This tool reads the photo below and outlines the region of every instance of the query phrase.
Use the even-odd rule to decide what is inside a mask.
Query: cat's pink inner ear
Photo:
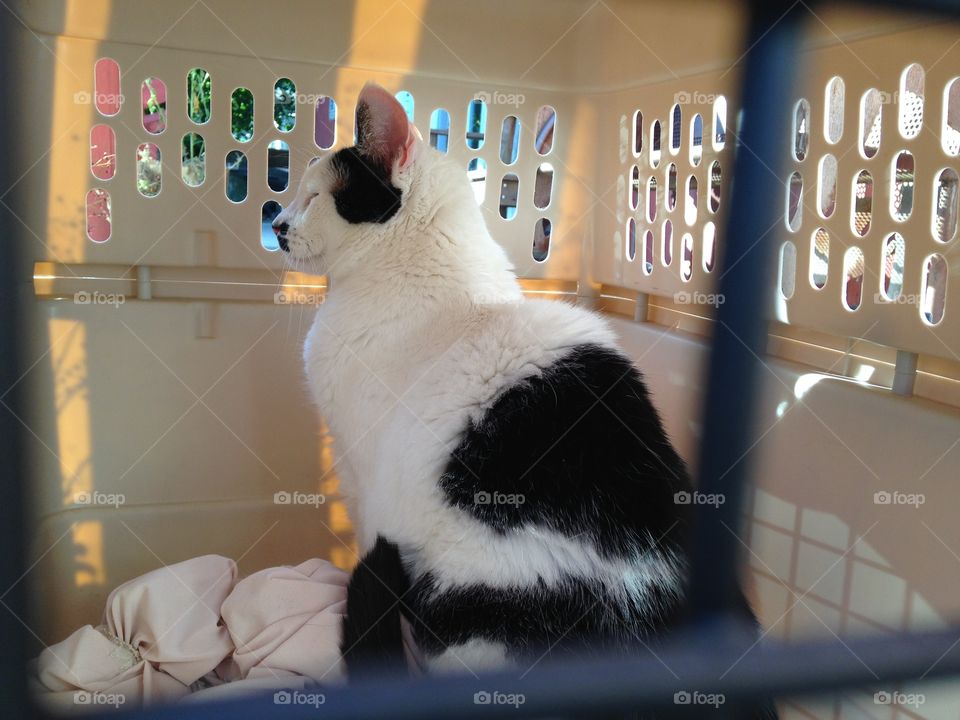
[[[358,99],[356,116],[357,132],[357,145],[363,154],[387,167],[399,158],[403,168],[413,159],[410,124],[405,111],[398,101],[386,90],[378,85],[369,82],[362,89]]]
[[[402,153],[400,157],[399,169],[402,171],[411,165],[415,159],[418,151],[418,141],[422,141],[422,137],[419,131],[413,123],[408,123],[407,135]]]

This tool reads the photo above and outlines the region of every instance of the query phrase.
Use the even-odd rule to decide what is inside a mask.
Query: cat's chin
[[[302,255],[291,253],[287,254],[286,259],[288,265],[293,269],[297,271],[305,272],[316,275],[326,275],[328,270],[323,251],[316,254]]]

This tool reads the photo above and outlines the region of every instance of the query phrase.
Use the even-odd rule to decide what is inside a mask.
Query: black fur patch
[[[331,161],[339,177],[331,191],[338,214],[351,224],[368,223],[384,223],[394,216],[401,206],[402,191],[391,184],[390,171],[362,154],[357,147],[348,147],[337,152]]]
[[[455,646],[477,638],[504,645],[511,660],[521,664],[535,661],[547,654],[554,658],[565,655],[602,654],[639,649],[676,625],[681,605],[680,593],[668,593],[652,589],[647,601],[650,612],[642,616],[627,612],[599,581],[568,578],[556,587],[548,587],[543,583],[523,588],[493,588],[480,585],[460,586],[437,592],[434,576],[427,574],[416,581],[405,603],[412,612],[409,616],[418,645],[429,654],[440,654],[447,646]]]
[[[397,546],[378,536],[375,546],[365,556],[353,571],[348,585],[346,616],[343,621],[341,648],[349,679],[374,675],[403,674],[406,666],[400,624],[400,600],[409,590],[409,580],[401,561]]]
[[[684,543],[689,506],[675,502],[675,494],[691,490],[685,465],[672,446],[639,372],[626,357],[611,349],[589,344],[575,347],[554,365],[503,393],[479,421],[467,428],[439,483],[450,503],[503,533],[524,526],[535,526],[590,540],[607,557],[633,557],[658,542],[660,547],[679,550]]]

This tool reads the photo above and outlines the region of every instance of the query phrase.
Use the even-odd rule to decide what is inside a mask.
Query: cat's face
[[[416,160],[423,152],[423,142],[398,101],[380,86],[368,84],[361,91],[357,106],[357,145],[311,161],[300,184],[296,197],[274,220],[273,225],[281,249],[295,259],[310,260],[312,270],[326,274],[349,265],[351,259],[361,257],[385,236],[390,224],[402,216],[406,198],[412,183]]]

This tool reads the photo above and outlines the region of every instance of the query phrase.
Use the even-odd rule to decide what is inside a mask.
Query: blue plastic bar
[[[749,480],[749,453],[754,410],[768,330],[768,310],[774,285],[774,248],[782,223],[785,192],[781,168],[788,155],[794,77],[803,26],[810,13],[800,4],[792,2],[754,2],[743,76],[742,125],[728,142],[735,142],[734,187],[727,223],[718,245],[721,250],[717,293],[722,302],[718,305],[709,365],[698,488],[703,493],[723,496],[722,505],[696,504],[693,537],[690,602],[691,616],[695,622],[713,621],[735,606],[743,545],[735,534],[739,531],[744,492]]]
[[[775,643],[743,653],[753,643],[753,634],[741,628],[739,635],[718,627],[712,632],[703,632],[679,639],[668,647],[628,661],[603,660],[540,666],[521,679],[506,673],[482,676],[402,682],[396,681],[317,691],[322,693],[322,703],[278,704],[272,692],[240,700],[156,707],[126,716],[143,720],[262,720],[266,718],[307,718],[333,720],[352,718],[391,718],[407,720],[589,716],[604,717],[635,708],[661,712],[691,713],[696,717],[717,717],[716,711],[705,715],[703,707],[675,704],[675,694],[685,692],[724,696],[723,710],[771,695],[791,697],[854,686],[891,690],[899,683],[928,671],[927,680],[960,673],[960,634],[955,630],[890,637],[846,638],[844,642],[832,639],[793,644]],[[474,699],[477,692],[497,692],[523,698],[522,704],[477,703]]]
[[[27,166],[20,162],[20,148],[13,122],[14,113],[4,112],[0,114],[0,137],[7,139],[0,163],[0,225],[3,235],[0,241],[0,402],[0,529],[0,679],[0,706],[4,717],[27,717],[26,673],[27,633],[22,620],[27,618],[24,583],[20,582],[25,570],[25,495],[27,484],[23,457],[22,426],[17,418],[23,416],[22,387],[19,383],[23,365],[18,355],[24,324],[21,295],[29,289],[30,277],[21,261],[22,235],[20,222],[13,214],[17,209],[18,194],[15,184],[19,168]],[[21,58],[16,57],[18,49],[15,34],[16,20],[8,10],[0,10],[0,98],[24,97],[20,77],[26,73],[12,71],[15,67],[25,68]]]

